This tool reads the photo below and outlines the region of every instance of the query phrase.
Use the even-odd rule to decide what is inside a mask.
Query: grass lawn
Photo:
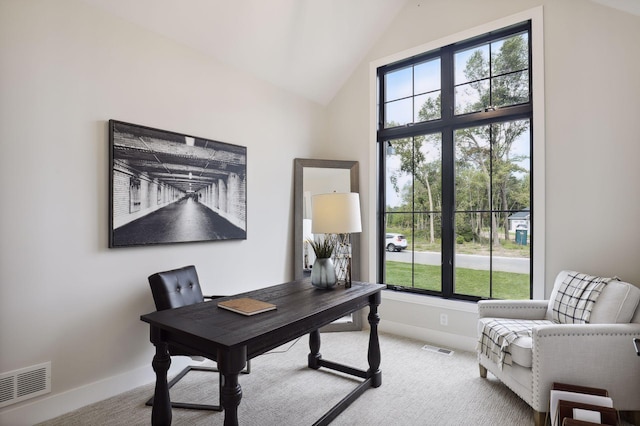
[[[456,268],[455,285],[455,293],[470,295],[486,298],[492,297],[502,299],[530,299],[530,293],[529,274],[523,274],[493,271],[493,294],[490,296],[490,275],[489,271],[476,270],[472,269]],[[417,288],[440,291],[441,275],[441,266],[414,264],[415,268],[414,275],[414,288]],[[404,286],[411,286],[411,263],[386,261],[386,284]]]

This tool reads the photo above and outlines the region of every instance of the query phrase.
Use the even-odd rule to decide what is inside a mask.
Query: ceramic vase
[[[334,265],[331,258],[316,258],[311,271],[311,282],[313,286],[322,289],[331,289],[336,285],[337,279]]]

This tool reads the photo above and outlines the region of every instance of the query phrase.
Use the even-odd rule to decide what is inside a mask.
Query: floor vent
[[[454,350],[446,349],[429,345],[425,345],[421,348],[424,350],[437,353],[440,354],[450,356],[454,354]]]
[[[51,392],[51,362],[45,363],[5,373],[0,374],[0,408]]]

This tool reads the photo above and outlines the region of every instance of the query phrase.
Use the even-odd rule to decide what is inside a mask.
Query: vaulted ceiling
[[[400,10],[407,0],[149,0],[83,0],[140,26],[201,51],[232,67],[249,73],[268,82],[321,104],[327,104],[333,97]]]
[[[225,64],[316,102],[325,105],[330,101],[405,4],[409,0],[151,0],[83,0],[142,27],[201,51]],[[640,0],[591,0],[599,3],[640,16]],[[423,1],[427,6],[429,0]]]

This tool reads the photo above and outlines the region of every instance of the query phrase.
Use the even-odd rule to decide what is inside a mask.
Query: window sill
[[[390,300],[420,305],[447,309],[470,313],[478,313],[477,303],[471,302],[447,299],[426,295],[419,295],[400,291],[388,290],[382,290],[382,300]]]

